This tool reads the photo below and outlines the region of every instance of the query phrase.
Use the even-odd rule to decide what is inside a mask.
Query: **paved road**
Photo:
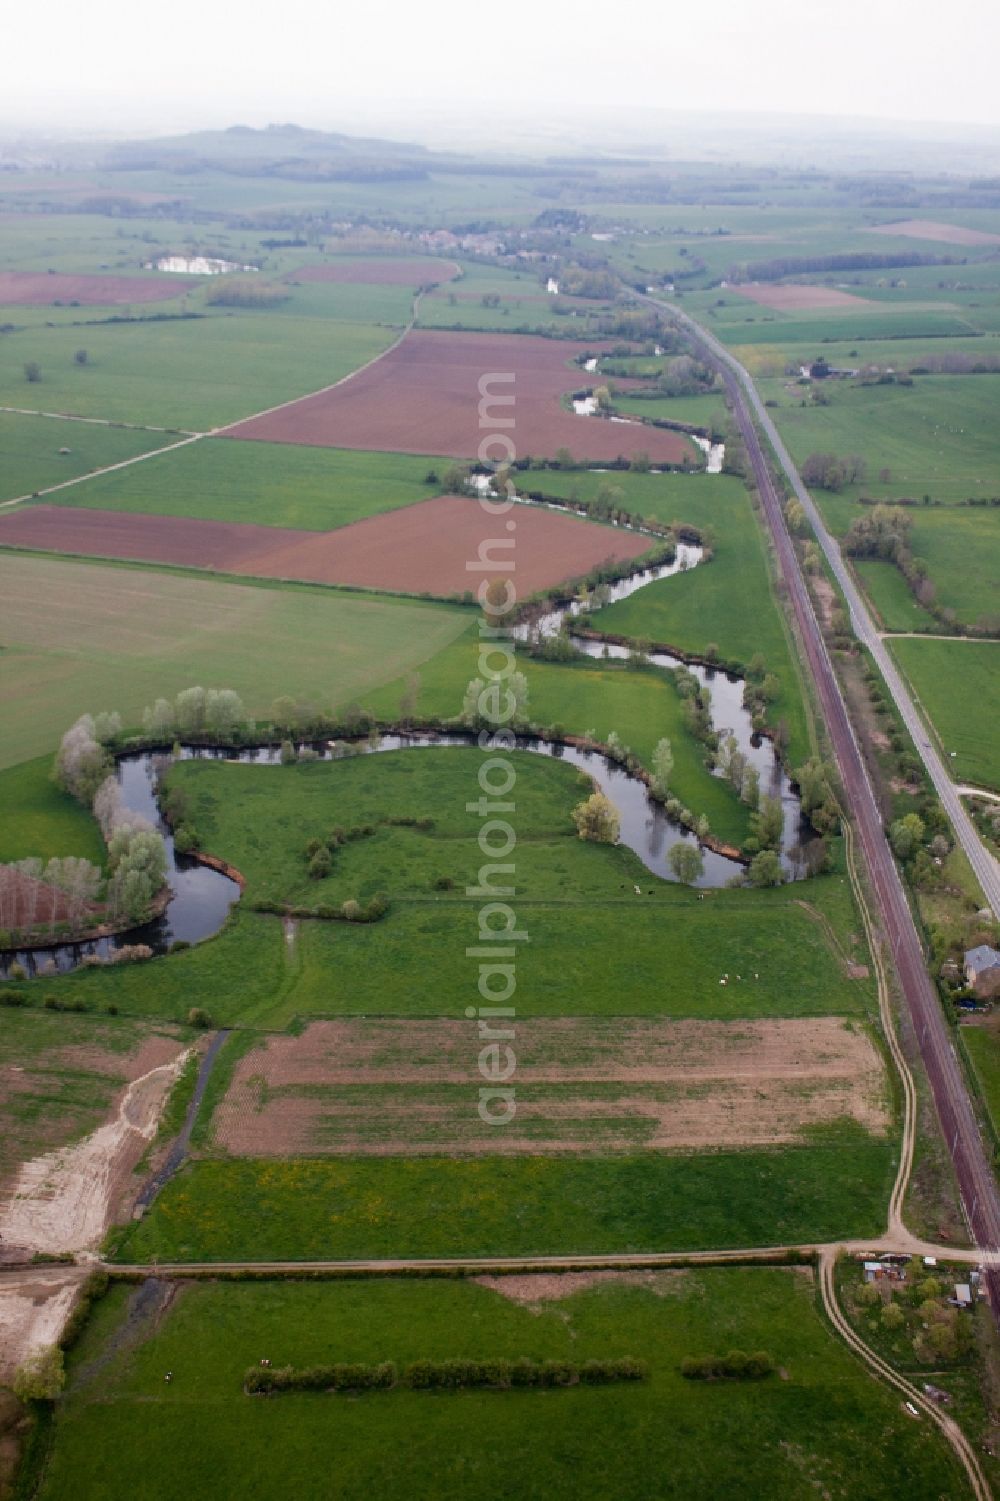
[[[926,736],[837,551],[754,390],[750,377],[719,343],[685,315],[677,313],[704,353],[721,371],[748,454],[804,648],[870,876],[879,917],[907,1003],[962,1196],[963,1206],[975,1243],[987,1251],[1000,1251],[1000,1197],[935,986],[930,979],[906,894],[885,837],[881,816],[782,513],[781,499],[773,481],[752,415],[756,411],[824,543],[853,610],[857,632],[887,669],[886,679],[895,694],[894,679],[907,703],[923,750],[929,749]],[[948,794],[947,808],[957,807],[981,856],[975,867],[989,878],[988,858],[943,768],[931,752]],[[995,1315],[1000,1323],[1000,1271],[987,1272]],[[996,882],[997,908],[1000,912],[1000,874]]]

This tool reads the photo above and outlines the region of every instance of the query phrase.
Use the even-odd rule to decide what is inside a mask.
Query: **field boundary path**
[[[410,319],[395,340],[371,359],[330,384],[237,419],[222,426],[202,431],[179,430],[186,433],[179,441],[94,470],[0,503],[0,510],[18,506],[109,473],[118,471],[162,454],[171,452],[207,437],[225,435],[237,426],[291,406],[312,397],[322,395],[348,382],[390,354],[415,326],[422,294],[418,292],[414,297]],[[134,430],[167,433],[174,429],[55,412],[0,406],[0,411],[16,415],[38,416]]]
[[[886,660],[887,655],[838,552],[762,404],[749,374],[713,336],[679,310],[669,310],[722,374],[749,457],[777,559],[799,627],[804,655],[814,682],[868,870],[884,933],[910,1013],[935,1102],[942,1132],[953,1163],[968,1224],[975,1242],[987,1252],[1000,1250],[1000,1195],[935,986],[927,971],[923,950],[901,879],[884,834],[883,822],[836,676],[784,519],[781,503],[751,411],[758,413],[795,490],[805,505],[852,606],[859,635]],[[996,873],[990,903],[1000,912],[1000,871],[980,842],[950,779],[932,752],[932,759],[949,794],[946,807],[956,806],[989,875]],[[993,1254],[987,1275],[994,1318],[1000,1323],[1000,1274]],[[930,744],[896,672],[890,669],[926,750]],[[656,307],[665,308],[657,299],[645,298]]]
[[[103,475],[124,469],[149,459],[171,452],[199,441],[206,434],[196,433],[182,438],[176,442],[99,468],[43,488],[0,503],[0,509],[11,508],[80,484]]]
[[[384,349],[360,366],[330,384],[239,418],[234,421],[210,430],[205,436],[227,435],[235,428],[334,390],[349,382],[384,359],[395,350],[415,327],[423,292],[417,292],[414,297],[409,320],[396,339]]]

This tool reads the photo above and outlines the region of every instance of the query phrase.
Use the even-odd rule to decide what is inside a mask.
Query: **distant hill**
[[[435,153],[416,144],[309,129],[293,124],[273,124],[259,129],[245,125],[155,139],[117,143],[108,149],[101,164],[107,170],[164,170],[177,172],[220,171],[245,176],[275,176],[306,180],[387,180],[424,178],[435,161]]]

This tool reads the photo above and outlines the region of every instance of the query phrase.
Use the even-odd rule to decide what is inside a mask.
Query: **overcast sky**
[[[94,127],[118,133],[285,120],[342,127],[355,100],[387,106],[387,117],[398,119],[403,103],[479,102],[490,111],[543,113],[546,105],[650,106],[669,109],[755,111],[1000,124],[1000,93],[995,78],[1000,45],[1000,6],[991,0],[802,0],[632,0],[624,6],[565,0],[380,0],[345,4],[332,0],[241,0],[149,4],[147,0],[35,0],[7,7],[3,29],[7,62],[0,113],[6,125]]]

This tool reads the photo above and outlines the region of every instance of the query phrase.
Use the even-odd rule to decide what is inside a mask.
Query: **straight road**
[[[677,310],[673,310],[702,352],[723,377],[743,439],[799,629],[807,665],[813,677],[851,814],[863,849],[881,924],[907,1004],[939,1115],[942,1132],[952,1158],[968,1224],[976,1244],[986,1252],[1000,1252],[1000,1197],[935,987],[928,974],[921,945],[901,879],[885,837],[882,819],[783,516],[782,507],[752,415],[756,411],[813,523],[847,596],[858,635],[873,652],[895,697],[897,685],[906,703],[923,754],[930,749],[926,734],[834,545],[755,391],[749,375],[712,336]],[[949,797],[941,797],[950,815],[956,805],[982,857],[974,864],[978,874],[995,877],[996,910],[1000,911],[1000,873],[983,863],[988,858],[944,769],[930,750]],[[1000,1323],[1000,1271],[987,1271],[994,1314]]]

